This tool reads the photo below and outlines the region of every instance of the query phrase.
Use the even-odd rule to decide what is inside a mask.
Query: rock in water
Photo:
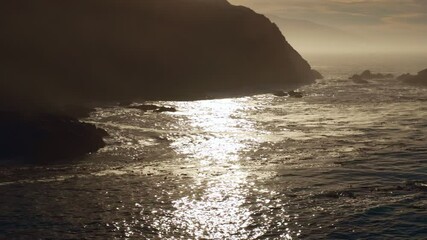
[[[0,2],[0,69],[2,73],[0,87],[0,101],[2,105],[37,104],[68,104],[72,105],[90,101],[129,101],[133,99],[158,100],[187,99],[200,99],[209,97],[228,97],[271,92],[277,89],[290,90],[315,81],[310,66],[288,43],[275,24],[265,17],[245,7],[232,5],[225,0],[78,0],[14,0]]]
[[[304,95],[300,92],[297,92],[293,90],[288,92],[289,97],[298,98],[302,98],[303,96]]]
[[[172,107],[160,106],[149,104],[146,104],[142,105],[130,106],[127,108],[131,108],[140,110],[146,112],[146,111],[150,111],[158,113],[165,112],[176,112],[177,110],[176,108]]]
[[[282,90],[279,91],[275,91],[273,94],[274,96],[281,97],[288,96],[290,95]]]
[[[349,78],[350,79],[357,83],[361,83],[364,84],[369,82],[365,80],[378,79],[389,79],[394,78],[394,75],[392,74],[373,73],[370,70],[364,70],[360,75],[356,74]]]
[[[398,80],[404,81],[406,83],[411,85],[420,86],[427,86],[427,69],[423,69],[425,70],[419,71],[417,75],[405,74],[398,77]]]
[[[69,117],[47,114],[33,113],[2,112],[0,114],[0,161],[7,160],[15,161],[19,160],[31,163],[51,163],[57,161],[81,156],[88,153],[94,152],[105,145],[103,139],[107,134],[105,131],[97,128],[93,125],[81,122],[73,118]]]
[[[369,82],[361,77],[361,76],[356,74],[349,78],[352,80],[353,80],[354,83],[361,84],[368,84]]]
[[[415,77],[415,76],[408,73],[404,74],[403,74],[397,77],[397,80],[401,81],[405,81],[414,77]]]

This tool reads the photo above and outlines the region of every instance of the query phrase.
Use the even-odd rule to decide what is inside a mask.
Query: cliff
[[[71,104],[78,104],[83,102],[118,101],[137,99],[163,100],[176,99],[196,99],[237,96],[269,92],[279,89],[290,90],[314,81],[309,65],[287,42],[277,27],[266,18],[245,7],[231,5],[224,0],[38,0],[15,0],[0,2],[0,79],[0,108],[33,105],[45,106]]]

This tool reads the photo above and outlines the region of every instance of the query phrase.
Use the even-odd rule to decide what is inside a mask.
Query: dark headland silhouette
[[[172,0],[168,1],[150,0],[15,0],[0,2],[0,110],[7,113],[9,123],[26,124],[30,127],[42,122],[39,114],[49,112],[49,118],[63,113],[64,106],[74,106],[136,100],[184,100],[229,97],[271,92],[278,90],[292,90],[302,85],[312,83],[316,78],[309,65],[287,42],[276,25],[264,16],[245,7],[231,5],[225,0]],[[85,138],[89,132],[84,130],[80,137]],[[16,121],[11,120],[15,112]],[[72,127],[72,132],[80,129]],[[31,113],[23,115],[18,112]],[[99,138],[102,134],[94,134]]]
[[[311,73],[309,64],[288,44],[278,28],[265,17],[245,7],[231,5],[225,0],[177,0],[169,1],[147,0],[140,1],[134,0],[18,0],[2,2],[0,7],[1,35],[0,39],[2,83],[1,94],[3,103],[8,102],[28,104],[28,102],[48,104],[79,103],[83,101],[110,101],[140,98],[145,100],[170,99],[197,99],[235,96],[269,92],[279,89],[292,90],[304,84],[312,83],[314,79]]]

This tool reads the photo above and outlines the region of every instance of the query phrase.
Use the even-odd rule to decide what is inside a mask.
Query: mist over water
[[[427,237],[425,227],[427,216],[427,147],[427,89],[411,87],[394,80],[373,80],[367,85],[355,84],[347,78],[366,69],[377,72],[398,74],[408,72],[415,73],[427,66],[427,59],[423,56],[365,56],[345,55],[323,56],[306,56],[313,67],[324,75],[325,79],[301,89],[305,96],[301,99],[263,95],[232,99],[180,102],[151,102],[178,108],[176,113],[154,113],[121,107],[100,108],[86,120],[107,130],[110,134],[107,147],[96,153],[74,162],[44,166],[1,166],[0,171],[0,239],[27,238],[188,239],[385,239],[422,239]]]
[[[348,78],[350,74],[359,73],[364,70],[371,70],[375,72],[390,73],[397,75],[404,73],[410,73],[414,74],[426,68],[427,62],[427,56],[423,53],[382,53],[372,52],[368,53],[360,52],[356,52],[352,53],[307,53],[303,56],[309,61],[313,68],[325,71],[329,71],[335,76],[330,76],[331,78],[336,77]]]

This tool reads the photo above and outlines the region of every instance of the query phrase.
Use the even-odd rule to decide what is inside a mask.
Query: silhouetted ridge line
[[[309,64],[288,44],[277,27],[265,17],[241,6],[234,6],[223,0],[173,0],[168,1],[148,0],[37,0],[16,0],[0,2],[0,16],[1,86],[0,90],[2,104],[26,106],[30,104],[49,105],[78,104],[85,102],[122,101],[134,99],[161,100],[178,99],[196,99],[237,96],[268,92],[278,89],[294,89],[299,86],[313,82]]]

